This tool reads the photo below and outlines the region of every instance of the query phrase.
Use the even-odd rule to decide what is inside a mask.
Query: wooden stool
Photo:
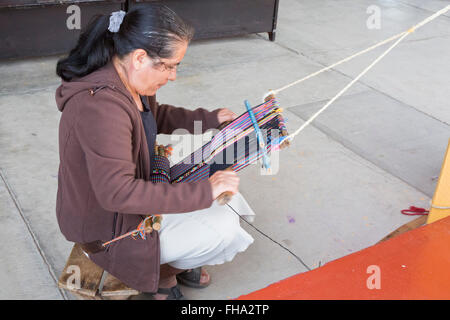
[[[127,286],[119,280],[102,269],[89,259],[84,253],[79,244],[75,244],[68,259],[64,269],[58,281],[58,286],[71,292],[80,299],[109,300],[127,299],[134,295],[140,294],[140,292]]]

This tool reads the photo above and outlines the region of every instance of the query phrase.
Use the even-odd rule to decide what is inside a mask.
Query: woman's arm
[[[78,119],[75,125],[75,132],[85,156],[90,181],[97,200],[104,209],[115,212],[140,214],[173,213],[189,212],[210,207],[213,201],[211,185],[207,179],[195,183],[167,184],[154,184],[150,182],[135,178],[136,166],[133,161],[133,127],[131,118],[127,111],[113,94],[106,89],[99,92],[93,97],[89,96],[80,98],[80,95],[76,97],[79,110]]]
[[[217,109],[213,111],[209,111],[203,108],[198,108],[194,110],[191,110],[166,104],[159,104],[154,96],[149,97],[150,107],[157,123],[158,129],[158,133],[166,134],[170,134],[177,129],[186,129],[192,134],[194,134],[194,121],[201,121],[202,123],[201,132],[195,132],[196,133],[204,133],[207,129],[217,128],[220,124],[218,115],[221,109]]]

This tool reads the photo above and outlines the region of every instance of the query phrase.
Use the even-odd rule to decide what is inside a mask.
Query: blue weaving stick
[[[262,134],[254,114],[248,101],[246,99],[244,102],[248,112],[254,128],[256,135],[257,138],[257,142],[262,150],[262,154],[263,166],[266,170],[270,168],[270,160],[268,156],[267,155],[266,148]]]

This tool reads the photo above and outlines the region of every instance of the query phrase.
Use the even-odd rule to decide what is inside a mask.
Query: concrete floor
[[[280,153],[280,169],[275,176],[262,176],[254,165],[241,172],[241,191],[257,214],[254,225],[298,255],[311,269],[372,245],[396,228],[413,219],[399,212],[410,205],[429,208],[450,134],[449,88],[450,84],[450,14],[447,13],[411,35],[295,139],[291,147]],[[268,90],[280,87],[412,26],[447,5],[450,1],[428,0],[377,1],[280,0],[276,42],[269,42],[266,34],[193,42],[180,69],[177,80],[158,91],[158,101],[191,108],[201,106],[209,109],[227,107],[239,114],[244,112],[244,98],[256,105]],[[60,81],[53,73],[58,56],[0,63],[0,175],[0,284],[0,299],[74,299],[71,295],[59,290],[56,284],[72,246],[60,233],[55,217],[58,159],[57,133],[60,114],[55,107],[54,92]],[[202,291],[182,287],[186,297],[192,299],[224,299],[237,297],[306,270],[294,257],[247,225],[241,224],[256,239],[248,250],[237,255],[231,263],[207,267],[214,282]],[[288,129],[293,132],[316,110],[348,83],[384,49],[379,50],[354,60],[279,94],[278,99],[288,119]],[[366,27],[367,7],[377,5],[381,10],[381,30],[370,30]],[[161,136],[158,141],[168,141],[171,137]]]

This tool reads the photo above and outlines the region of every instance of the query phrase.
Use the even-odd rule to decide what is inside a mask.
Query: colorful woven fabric
[[[169,183],[170,181],[170,163],[168,159],[166,157],[158,155],[155,155],[154,159],[153,168],[150,178],[152,182],[157,183]]]
[[[189,182],[196,181],[207,178],[217,171],[232,167],[233,171],[238,171],[255,162],[262,157],[262,151],[258,145],[253,125],[248,113],[246,112],[233,121],[214,136],[212,140],[175,165],[170,168],[171,183]],[[287,135],[285,123],[280,110],[277,106],[275,99],[270,100],[253,108],[252,109],[259,126],[263,134],[267,153],[278,148]]]

